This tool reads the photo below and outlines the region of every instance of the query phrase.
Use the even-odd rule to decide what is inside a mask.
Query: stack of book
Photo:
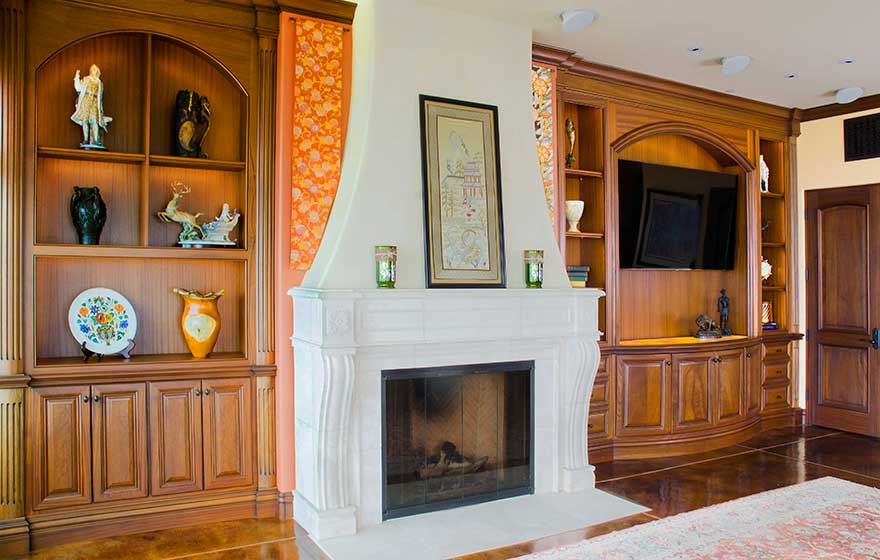
[[[577,288],[582,288],[586,287],[589,275],[590,267],[588,266],[575,266],[571,265],[566,267],[571,286]]]

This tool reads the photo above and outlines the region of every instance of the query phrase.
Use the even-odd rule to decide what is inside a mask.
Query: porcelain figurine
[[[566,160],[565,162],[566,168],[571,168],[574,166],[575,160],[574,152],[576,140],[576,130],[573,121],[568,117],[565,122],[565,130],[568,140],[569,146],[569,150],[566,156]]]
[[[164,211],[157,213],[157,217],[162,221],[168,223],[179,223],[183,228],[179,236],[179,241],[181,244],[194,241],[198,241],[204,237],[204,232],[201,225],[198,224],[198,219],[202,214],[190,214],[179,209],[180,200],[185,195],[191,192],[191,188],[183,183],[177,182],[171,184],[173,194],[172,199],[168,202]]]
[[[80,70],[77,70],[74,79],[74,87],[78,94],[75,111],[70,119],[82,127],[83,139],[80,148],[91,150],[107,150],[100,138],[100,127],[107,134],[107,125],[114,119],[104,114],[103,103],[103,84],[100,78],[101,72],[98,66],[92,64],[87,77],[81,78]]]
[[[760,273],[762,280],[762,285],[769,285],[769,279],[772,275],[772,266],[770,262],[766,258],[762,257],[760,269]]]
[[[568,225],[568,232],[573,233],[580,233],[579,227],[579,223],[584,211],[584,201],[578,200],[565,200],[565,214]]]
[[[200,243],[208,245],[218,245],[235,246],[237,241],[229,239],[229,235],[239,222],[240,214],[237,210],[230,212],[230,208],[228,203],[224,203],[220,215],[216,217],[213,221],[203,225],[202,228],[204,235]]]
[[[106,221],[106,206],[102,198],[98,187],[84,187],[74,186],[70,204],[70,215],[77,233],[78,243],[85,245],[98,245],[101,233]]]
[[[206,358],[212,351],[218,338],[221,326],[221,319],[217,306],[217,300],[224,294],[224,290],[202,294],[198,291],[176,288],[172,291],[184,300],[184,307],[181,317],[181,328],[187,345],[194,358]]]
[[[175,140],[176,156],[206,158],[203,148],[204,140],[210,128],[211,108],[207,97],[200,96],[195,91],[181,90],[177,92],[176,104],[177,112],[176,121]]]
[[[760,175],[760,189],[762,193],[769,193],[769,180],[770,172],[769,168],[765,162],[763,155],[761,155],[759,159]]]

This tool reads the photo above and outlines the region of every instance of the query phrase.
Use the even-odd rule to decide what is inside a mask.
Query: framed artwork
[[[505,288],[504,250],[497,107],[422,95],[420,99],[422,167],[423,171],[426,256],[426,283],[429,288]]]

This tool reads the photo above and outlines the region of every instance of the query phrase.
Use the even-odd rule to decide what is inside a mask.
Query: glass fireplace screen
[[[383,518],[387,519],[514,496],[533,492],[533,361],[417,369],[383,371]]]

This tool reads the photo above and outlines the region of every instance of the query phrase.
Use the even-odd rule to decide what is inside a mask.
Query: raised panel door
[[[238,378],[203,381],[203,392],[202,401],[204,425],[204,454],[205,488],[209,489],[251,485],[253,481],[253,464],[252,403],[251,378]]]
[[[93,484],[95,502],[144,497],[148,494],[147,472],[146,387],[144,383],[92,385],[92,399]]]
[[[619,356],[617,362],[617,435],[622,436],[652,435],[669,433],[670,429],[669,413],[670,401],[670,378],[671,356],[667,354]]]
[[[156,496],[201,490],[203,486],[202,441],[201,381],[168,381],[149,384],[149,415],[151,474],[151,495]]]
[[[33,490],[33,509],[40,509],[88,504],[92,502],[91,471],[90,425],[91,401],[88,385],[68,387],[44,387],[32,389],[31,408],[32,433],[34,454],[32,466],[34,471]]]
[[[761,345],[754,345],[746,349],[746,364],[748,379],[746,406],[747,413],[753,413],[760,409],[761,401],[762,375]]]
[[[712,411],[713,405],[711,396],[713,391],[712,361],[715,355],[711,352],[695,353],[674,355],[672,369],[674,404],[673,431],[683,431],[706,428],[712,424]]]
[[[745,415],[745,389],[746,379],[744,363],[743,349],[729,351],[717,352],[715,366],[717,378],[717,410],[716,423],[731,423],[739,420]]]

